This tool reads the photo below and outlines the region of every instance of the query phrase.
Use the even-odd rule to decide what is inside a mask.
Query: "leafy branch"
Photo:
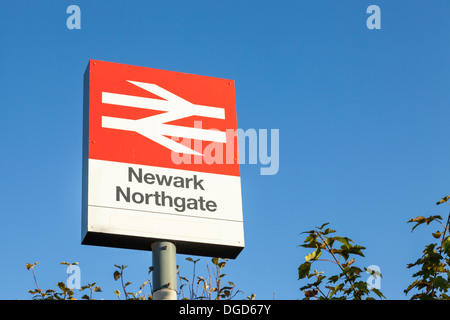
[[[450,239],[449,235],[450,217],[450,213],[445,224],[443,224],[441,215],[434,215],[427,217],[419,216],[408,221],[408,223],[415,223],[411,231],[423,224],[430,225],[433,223],[438,225],[442,228],[431,234],[433,238],[439,241],[426,245],[422,256],[413,263],[408,264],[406,268],[420,267],[420,270],[413,274],[413,278],[417,278],[404,291],[407,295],[412,289],[419,292],[411,296],[411,300],[428,300],[430,299],[449,300],[450,296],[447,293],[450,286]],[[446,196],[435,204],[438,205],[445,203],[449,204],[450,196]]]
[[[179,297],[181,294],[181,299],[186,300],[218,300],[225,299],[230,300],[235,298],[238,293],[244,293],[240,290],[235,290],[237,285],[230,281],[227,282],[227,285],[223,286],[222,281],[226,275],[222,271],[229,259],[215,258],[211,258],[212,266],[206,261],[206,267],[208,276],[204,277],[200,276],[196,276],[196,264],[201,259],[194,260],[189,257],[185,259],[193,263],[192,281],[183,276],[182,277],[178,269],[178,274],[180,282],[180,286]],[[183,288],[187,286],[189,290],[189,296],[186,296]],[[253,300],[255,297],[254,293],[246,298]]]
[[[139,287],[139,291],[135,293],[127,291],[127,287],[133,283],[129,282],[124,283],[124,271],[127,267],[127,265],[113,265],[118,269],[114,271],[113,276],[116,281],[120,279],[121,281],[122,290],[124,294],[126,300],[146,300],[144,299],[152,300],[152,295],[145,295],[145,286],[148,285],[150,286],[150,290],[152,293],[152,287],[150,279],[148,279]],[[118,297],[119,301],[121,298],[121,292],[118,290],[113,291]],[[149,267],[148,276],[153,271],[153,267]]]
[[[37,262],[32,264],[28,263],[26,265],[27,270],[31,270],[32,272],[36,288],[35,290],[29,290],[28,292],[33,295],[33,300],[76,300],[75,295],[75,291],[71,288],[67,286],[64,282],[58,282],[57,287],[60,291],[55,290],[51,289],[44,290],[40,289],[37,281],[36,276],[34,269],[39,263]],[[80,292],[86,289],[90,289],[90,295],[83,295],[81,299],[92,300],[92,296],[93,292],[101,292],[101,288],[94,283],[86,285],[80,288]],[[71,265],[76,265],[79,263],[73,263],[61,262],[62,265],[73,266]]]
[[[300,247],[316,249],[314,251],[305,256],[305,262],[299,266],[298,271],[299,279],[312,278],[316,280],[300,288],[304,292],[305,300],[313,299],[339,299],[344,300],[350,298],[357,300],[365,299],[373,299],[369,296],[371,289],[379,298],[385,298],[383,294],[376,288],[369,288],[366,282],[360,280],[363,270],[355,265],[355,258],[350,259],[350,257],[355,255],[364,257],[363,251],[367,248],[354,244],[353,240],[347,237],[335,236],[329,236],[337,231],[329,228],[323,229],[330,223],[326,223],[316,229],[304,232],[308,235]],[[311,271],[312,264],[320,261],[327,262],[335,265],[339,268],[340,272],[327,278],[323,272]],[[381,276],[381,274],[375,272],[364,268],[364,270],[374,276]],[[322,258],[322,252],[328,253],[329,258]],[[340,247],[335,245],[339,243]]]

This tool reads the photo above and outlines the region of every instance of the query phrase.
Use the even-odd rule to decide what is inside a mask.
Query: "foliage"
[[[367,283],[361,280],[362,269],[354,265],[356,260],[352,256],[360,256],[364,257],[363,251],[365,247],[357,245],[348,237],[332,236],[336,231],[329,228],[323,229],[330,223],[326,223],[316,229],[304,232],[308,235],[301,246],[305,248],[311,248],[315,250],[305,257],[305,262],[298,267],[298,273],[299,279],[313,278],[315,281],[300,288],[304,293],[304,300],[308,300],[312,298],[325,300],[332,299],[336,299],[343,300],[350,299],[360,300],[364,298],[371,299],[370,294],[370,290]],[[311,271],[311,266],[319,261],[326,261],[335,264],[340,272],[327,278],[323,272]],[[384,298],[383,294],[376,288],[371,289],[379,298]],[[373,276],[382,276],[377,272],[364,268],[364,271],[368,272]],[[321,257],[323,253],[327,254],[330,258],[325,259]]]
[[[127,266],[125,265],[117,266],[119,265],[114,265],[117,269],[113,274],[114,280],[118,281],[120,278],[121,282],[122,289],[124,296],[125,300],[152,300],[152,295],[146,295],[145,291],[145,287],[148,285],[150,288],[150,292],[153,292],[151,282],[149,278],[145,281],[141,285],[138,292],[134,293],[128,290],[127,292],[127,287],[133,283],[129,282],[124,283],[124,271]],[[121,292],[118,290],[113,291],[118,297],[119,300],[121,300]],[[153,270],[153,267],[150,267],[148,273],[149,276]]]
[[[230,281],[223,285],[224,277],[223,269],[226,265],[228,259],[214,258],[211,259],[212,264],[211,268],[207,260],[206,265],[208,276],[203,277],[196,275],[196,264],[200,259],[194,260],[190,257],[185,259],[192,262],[194,267],[192,277],[192,282],[185,277],[181,276],[178,265],[177,271],[180,281],[179,290],[178,294],[182,299],[215,300],[225,299],[230,300],[236,297],[237,293],[244,293],[236,288],[236,284]],[[126,282],[124,275],[127,265],[114,265],[116,269],[113,274],[114,281],[119,281],[122,289],[114,291],[119,300],[152,300],[153,296],[145,292],[148,287],[151,294],[153,290],[150,275],[153,271],[153,267],[149,267],[147,280],[143,282],[138,291],[134,293],[129,289],[132,282]],[[26,268],[32,271],[36,289],[27,291],[33,295],[33,300],[77,300],[75,290],[70,288],[63,282],[58,282],[56,290],[50,289],[44,290],[40,289],[36,279],[35,268],[39,263],[37,262],[32,264],[27,263]],[[84,294],[80,299],[89,300],[93,300],[93,292],[101,292],[101,288],[94,283],[80,287],[80,291],[89,289],[89,294]],[[60,262],[61,264],[69,266],[79,264],[75,263]],[[254,300],[256,295],[252,294],[246,298]],[[187,286],[189,296],[185,295],[185,287]]]
[[[437,224],[442,228],[431,234],[437,242],[426,245],[422,257],[417,260],[413,263],[408,264],[407,268],[419,267],[421,269],[413,274],[413,278],[417,278],[404,291],[407,295],[411,290],[415,290],[419,292],[411,296],[411,300],[427,300],[431,299],[438,300],[449,300],[450,296],[447,293],[450,288],[450,238],[449,233],[450,213],[444,226],[442,222],[442,217],[438,215],[433,215],[427,218],[420,216],[409,220],[408,223],[415,223],[411,232],[417,227],[424,224],[428,225]],[[445,203],[449,204],[450,196],[446,196],[436,203],[438,205]]]
[[[186,300],[219,300],[223,299],[230,300],[236,297],[237,293],[243,293],[241,290],[236,290],[236,284],[230,281],[229,280],[224,287],[222,282],[226,274],[222,273],[222,269],[226,266],[228,259],[216,258],[211,259],[212,264],[211,268],[207,260],[206,265],[208,277],[196,276],[196,265],[199,259],[195,260],[189,257],[185,259],[193,263],[192,281],[185,277],[181,276],[178,267],[178,273],[180,284],[179,298]],[[254,293],[246,298],[252,300],[255,298]],[[185,293],[184,287],[187,287],[187,293]]]
[[[379,298],[385,298],[381,291],[372,287],[365,281],[360,280],[363,272],[367,272],[373,277],[381,277],[381,273],[365,268],[356,267],[356,257],[364,257],[363,251],[367,248],[355,244],[350,238],[335,235],[336,231],[328,227],[329,223],[325,223],[321,226],[302,233],[307,235],[301,247],[314,250],[305,256],[305,262],[298,267],[298,280],[313,279],[313,281],[299,288],[304,294],[304,300],[316,299],[325,300],[335,299],[340,300],[355,299],[353,300],[374,299],[372,292]],[[411,232],[421,225],[439,225],[439,229],[431,234],[436,242],[426,245],[421,257],[413,263],[408,264],[407,268],[420,268],[413,275],[414,280],[404,291],[406,295],[413,293],[411,300],[420,299],[450,300],[449,292],[450,286],[450,213],[444,225],[441,215],[432,215],[427,218],[422,216],[410,219],[407,223],[414,223]],[[206,260],[206,276],[197,276],[197,264],[201,259],[185,258],[193,264],[192,277],[182,276],[177,265],[177,271],[179,282],[178,298],[186,300],[210,300],[233,299],[242,291],[236,289],[236,284],[230,281],[225,282],[223,270],[229,260],[218,258],[211,258],[211,264]],[[151,300],[153,290],[150,278],[153,267],[149,268],[147,280],[139,288],[139,292],[133,293],[129,288],[131,282],[124,282],[124,272],[127,265],[115,265],[116,269],[113,274],[114,281],[120,281],[121,290],[114,291],[119,300]],[[33,295],[33,300],[76,300],[76,293],[63,282],[58,282],[56,290],[50,289],[44,290],[39,288],[34,268],[40,263],[36,262],[32,264],[27,263],[26,268],[32,271],[36,289],[27,291]],[[323,271],[312,270],[312,266],[319,262],[328,262],[337,267],[337,274],[327,277]],[[101,292],[101,288],[93,283],[81,287],[80,291],[89,290],[89,294],[84,294],[81,299],[92,300],[94,292]],[[450,196],[446,196],[435,204],[439,205],[445,203],[449,204]],[[71,266],[78,263],[60,262],[64,265]],[[255,299],[255,294],[246,297],[251,300]],[[149,295],[145,290],[149,286]]]
[[[36,288],[35,290],[29,290],[28,292],[33,295],[33,300],[76,300],[75,296],[75,292],[71,288],[67,287],[64,282],[58,282],[57,287],[60,291],[55,290],[51,289],[43,290],[39,288],[35,274],[34,267],[40,263],[37,262],[32,264],[28,263],[26,265],[27,270],[32,270],[32,272]],[[82,296],[82,299],[88,300],[92,300],[92,296],[93,292],[101,292],[101,288],[94,283],[81,287],[80,290],[81,292],[87,289],[91,290],[89,295],[86,294]],[[76,265],[79,263],[73,263],[61,262],[62,265]]]

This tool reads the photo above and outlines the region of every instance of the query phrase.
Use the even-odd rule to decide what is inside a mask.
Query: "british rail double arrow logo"
[[[182,153],[196,155],[202,155],[202,154],[169,138],[168,136],[194,139],[213,142],[226,143],[226,133],[221,131],[167,124],[169,122],[193,116],[197,116],[209,118],[225,119],[225,113],[224,108],[194,104],[155,84],[127,80],[128,82],[160,97],[164,99],[156,99],[109,92],[102,92],[102,103],[129,107],[149,109],[159,111],[165,111],[163,113],[148,117],[135,120],[104,116],[102,116],[102,127],[106,128],[136,132],[176,153]]]

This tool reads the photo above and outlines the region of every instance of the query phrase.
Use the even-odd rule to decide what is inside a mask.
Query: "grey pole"
[[[177,282],[176,259],[176,248],[173,243],[165,241],[160,241],[152,243],[153,271],[153,286],[154,290],[153,295],[153,300],[177,300]]]

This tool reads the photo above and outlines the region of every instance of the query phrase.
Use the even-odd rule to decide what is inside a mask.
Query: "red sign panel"
[[[89,159],[103,160],[117,162],[236,176],[240,175],[238,158],[236,108],[235,101],[234,81],[230,80],[102,61],[90,60],[89,68]]]

